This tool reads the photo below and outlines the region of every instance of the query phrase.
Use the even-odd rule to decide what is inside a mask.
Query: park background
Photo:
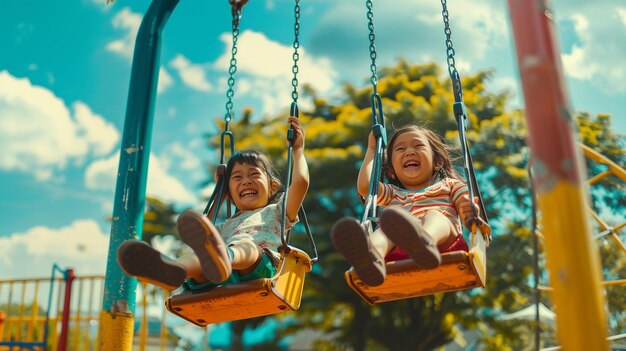
[[[369,58],[365,6],[361,2],[303,1],[301,13],[300,107],[307,134],[307,153],[313,174],[306,205],[320,249],[321,261],[308,283],[301,317],[311,313],[310,324],[316,328],[361,327],[358,332],[347,330],[345,342],[357,344],[363,334],[380,343],[380,339],[396,340],[409,329],[417,340],[428,332],[423,325],[440,325],[439,341],[446,341],[459,326],[490,329],[483,342],[494,345],[515,339],[516,330],[496,320],[498,315],[518,310],[531,303],[530,199],[526,168],[525,124],[507,10],[503,1],[488,0],[448,4],[457,66],[464,80],[465,101],[470,111],[470,144],[496,238],[489,252],[489,287],[485,290],[403,302],[379,309],[367,309],[347,288],[332,292],[323,287],[342,286],[341,274],[347,267],[329,246],[328,233],[334,219],[342,215],[358,216],[361,210],[353,185],[369,127]],[[103,1],[54,2],[44,1],[0,2],[0,259],[0,278],[46,277],[53,262],[78,269],[77,274],[100,274],[104,272],[120,140],[126,104],[134,38],[149,1],[129,2],[120,0],[106,7]],[[230,56],[230,9],[227,2],[188,0],[180,3],[165,28],[148,181],[148,195],[162,202],[150,202],[153,222],[145,227],[144,239],[156,236],[155,246],[175,250],[174,232],[172,215],[187,207],[202,209],[212,189],[212,169],[217,161],[215,140],[224,112],[228,60]],[[626,52],[626,7],[607,0],[595,2],[559,1],[552,2],[569,96],[579,124],[580,139],[623,166],[624,160]],[[428,125],[454,141],[455,123],[451,116],[452,95],[445,67],[446,55],[440,2],[398,1],[374,4],[380,86],[390,127],[413,121]],[[244,10],[239,45],[234,128],[238,149],[254,147],[284,159],[285,119],[291,99],[291,44],[293,40],[293,5],[291,1],[251,1]],[[616,192],[597,191],[597,206],[611,223],[623,218],[623,187]],[[623,300],[612,298],[615,332],[624,332]],[[339,327],[313,314],[321,310],[334,315],[350,306]],[[608,275],[621,276],[624,263],[607,253]],[[403,326],[385,329],[385,314],[395,320],[399,310],[406,314]],[[411,315],[422,315],[423,321],[410,320]]]

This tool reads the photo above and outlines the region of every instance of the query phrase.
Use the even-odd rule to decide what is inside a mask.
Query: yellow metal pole
[[[580,144],[583,150],[585,156],[597,162],[605,165],[609,168],[609,172],[619,178],[626,183],[626,170],[620,167],[612,161],[586,145]]]
[[[569,351],[608,350],[604,302],[600,286],[600,264],[598,251],[592,239],[591,228],[586,209],[587,197],[583,181],[583,163],[571,130],[573,123],[561,69],[558,46],[553,32],[549,8],[544,0],[508,0],[525,103],[529,134],[529,142],[532,154],[539,210],[542,214],[544,241],[551,284],[554,289],[552,296],[557,310],[557,338],[563,349]]]
[[[28,324],[27,339],[30,340],[34,340],[34,332],[37,326],[38,322],[39,302],[38,304],[39,284],[39,280],[34,280],[35,287],[35,291],[33,297],[33,301],[31,305],[31,319]]]
[[[147,339],[148,328],[147,307],[147,283],[141,281],[142,293],[142,315],[140,333],[140,351],[145,351],[146,347]]]
[[[165,350],[167,337],[167,328],[165,324],[166,315],[166,311],[164,303],[161,312],[161,327],[160,346],[160,350],[163,351]],[[165,290],[161,290],[162,292],[163,299],[166,301],[169,296],[169,292]]]
[[[134,325],[133,313],[116,312],[100,311],[100,321],[101,325],[99,329],[99,346],[98,350],[132,350],[132,345]],[[110,348],[108,347],[114,344],[116,348]]]

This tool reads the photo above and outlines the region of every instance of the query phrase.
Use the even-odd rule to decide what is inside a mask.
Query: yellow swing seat
[[[345,278],[349,286],[367,302],[371,305],[384,302],[423,296],[439,293],[455,291],[485,286],[486,274],[486,248],[490,239],[477,228],[477,233],[472,235],[472,246],[469,252],[463,251],[455,251],[442,254],[442,264],[434,269],[421,269],[410,258],[386,263],[387,274],[385,281],[380,286],[369,286],[362,282],[352,268],[345,272]]]
[[[272,278],[263,278],[241,283],[220,286],[199,291],[192,291],[188,290],[169,298],[166,302],[166,307],[169,311],[194,324],[203,327],[209,324],[245,319],[284,312],[298,309],[300,305],[304,283],[305,273],[310,272],[312,268],[312,261],[307,253],[296,248],[290,247],[290,253],[281,253],[281,257],[277,272]]]

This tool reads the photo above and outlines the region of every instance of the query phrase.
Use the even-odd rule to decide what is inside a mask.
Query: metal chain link
[[[377,93],[377,81],[378,83],[376,62],[377,54],[375,44],[375,38],[373,18],[373,13],[372,9],[373,5],[372,0],[366,0],[367,14],[369,34],[369,40],[370,42],[369,49],[371,61],[370,70],[372,74],[370,81],[373,87],[374,93]]]
[[[227,97],[227,101],[225,105],[226,113],[224,118],[226,123],[225,130],[229,130],[230,123],[233,117],[233,101],[234,93],[235,77],[234,75],[237,70],[237,62],[236,58],[237,50],[237,43],[239,32],[239,26],[242,10],[243,9],[239,8],[235,11],[233,11],[232,30],[232,43],[230,65],[229,69],[228,88],[226,95]]]
[[[298,97],[299,97],[297,88],[298,86],[298,77],[297,77],[299,70],[298,64],[299,56],[298,50],[300,46],[299,40],[300,20],[300,0],[296,0],[295,3],[294,16],[295,14],[294,33],[294,39],[293,46],[294,50],[293,55],[293,62],[292,71],[293,75],[292,82],[293,89],[292,94],[293,103],[297,105]]]
[[[455,66],[455,52],[451,38],[451,34],[452,32],[449,23],[449,15],[447,7],[447,0],[441,0],[442,8],[442,13],[444,25],[444,32],[446,36],[447,59],[448,71],[452,81],[455,98],[455,102],[461,102],[463,93],[462,88],[460,76]]]

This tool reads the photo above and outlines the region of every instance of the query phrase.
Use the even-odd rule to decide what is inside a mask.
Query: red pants
[[[457,239],[448,247],[444,249],[440,249],[440,252],[443,253],[455,251],[470,251],[467,243],[464,239],[462,235],[459,235]],[[396,261],[406,259],[410,256],[403,250],[396,246],[396,247],[389,252],[385,258],[386,262],[392,261]]]

